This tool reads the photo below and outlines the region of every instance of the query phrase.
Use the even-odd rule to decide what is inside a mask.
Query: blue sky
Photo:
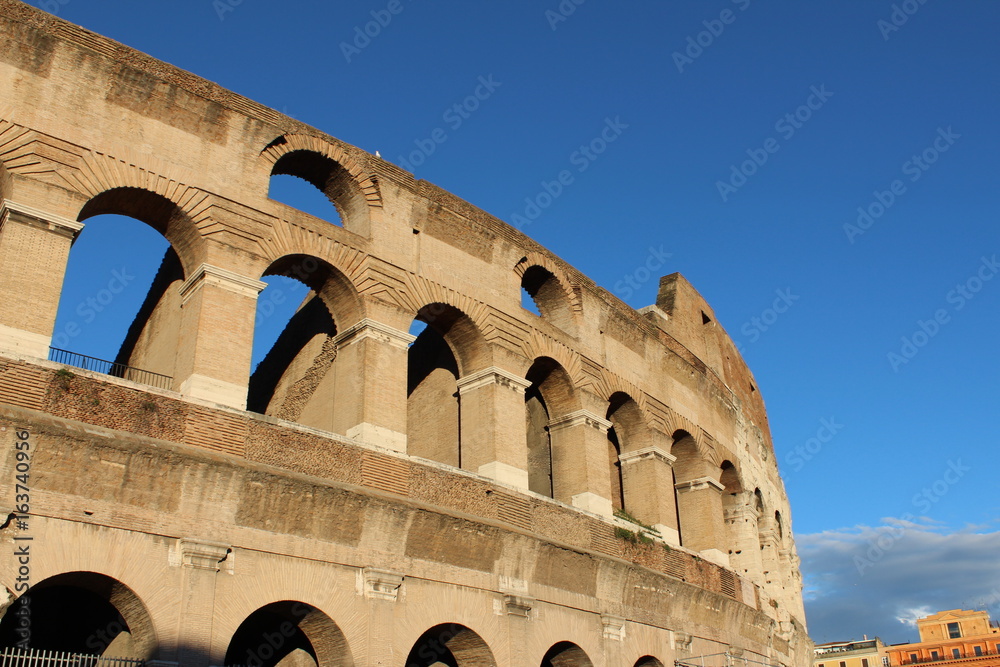
[[[60,16],[202,76],[395,162],[507,221],[528,220],[523,230],[636,308],[653,303],[658,281],[641,270],[651,255],[671,254],[658,274],[681,271],[712,304],[718,320],[739,343],[767,402],[778,461],[785,477],[807,588],[810,633],[819,642],[876,634],[896,643],[916,636],[905,620],[938,609],[984,606],[1000,617],[1000,581],[995,419],[1000,358],[996,351],[1000,306],[997,170],[1000,94],[1000,4],[986,0],[846,0],[834,3],[746,0],[433,2],[414,0],[348,2],[165,0],[47,0]],[[99,278],[72,277],[57,332],[75,320],[82,332],[67,339],[71,350],[112,357],[153,273],[162,242],[152,230],[95,219],[78,241],[71,270]],[[77,306],[103,289],[117,268],[137,277],[88,322]],[[293,285],[275,284],[261,300],[287,309],[265,320],[278,326],[303,293]],[[124,265],[109,260],[108,245],[127,238],[133,246]],[[563,171],[570,176],[552,201],[538,197]],[[384,23],[367,42],[354,38],[379,16]]]

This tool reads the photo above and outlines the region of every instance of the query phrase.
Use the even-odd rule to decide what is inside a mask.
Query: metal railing
[[[997,650],[985,650],[978,654],[974,652],[960,652],[958,656],[954,656],[949,650],[946,655],[940,655],[937,657],[923,657],[913,660],[908,658],[900,661],[899,665],[913,665],[940,662],[995,656],[1000,655]]]
[[[51,347],[48,360],[58,363],[104,374],[167,390],[172,388],[172,377],[122,364]]]
[[[97,655],[79,654],[66,652],[46,651],[42,650],[5,648],[0,650],[0,667],[144,667],[145,661],[141,659],[123,658],[108,658]]]

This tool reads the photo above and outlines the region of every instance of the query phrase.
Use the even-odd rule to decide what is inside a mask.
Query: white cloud
[[[901,615],[896,617],[896,620],[905,625],[915,628],[916,626],[916,621],[929,615],[935,612],[930,606],[925,605],[920,607],[904,609]]]
[[[818,642],[859,639],[865,634],[879,636],[888,643],[916,640],[914,619],[937,611],[958,608],[988,608],[994,617],[1000,616],[1000,531],[988,532],[983,525],[954,530],[933,520],[909,516],[904,519],[886,518],[877,526],[863,525],[796,537],[804,577],[807,620],[811,636]]]

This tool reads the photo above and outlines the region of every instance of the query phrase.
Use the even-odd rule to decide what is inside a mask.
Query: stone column
[[[656,445],[624,453],[619,456],[621,466],[626,510],[639,520],[654,527],[668,544],[680,546],[680,537],[677,522],[677,510],[673,488],[673,473],[672,466],[676,458]]]
[[[364,442],[401,452],[406,452],[407,385],[407,349],[416,337],[367,318],[335,336],[337,367],[334,413],[334,431]]]
[[[0,353],[48,358],[69,251],[73,241],[83,228],[83,224],[8,200],[1,200],[0,205]]]
[[[522,378],[496,367],[490,367],[459,379],[461,448],[461,466],[502,483],[528,490],[528,461],[526,432],[524,422],[524,393],[530,383]]]
[[[553,489],[556,500],[605,516],[612,516],[610,472],[608,468],[607,433],[611,426],[610,422],[586,410],[580,410],[550,420],[549,427],[551,440]]]
[[[725,550],[726,544],[722,502],[723,485],[708,476],[676,484],[677,501],[680,518],[680,529],[683,546],[701,553],[704,558],[721,565],[729,566],[728,555]]]
[[[763,582],[763,570],[758,533],[759,512],[746,501],[753,499],[752,494],[740,493],[735,507],[725,510],[725,521],[728,529],[729,539],[733,547],[733,553],[730,559],[731,565],[737,572],[760,586]]]
[[[181,286],[181,335],[175,368],[174,387],[183,394],[240,409],[245,409],[248,389],[257,296],[267,284],[212,265],[201,264]]]
[[[223,664],[224,655],[212,655],[212,639],[217,575],[224,566],[231,568],[231,560],[224,564],[229,556],[230,546],[223,543],[185,538],[178,541],[175,548],[176,564],[181,566],[179,625],[178,631],[179,645],[176,652],[177,663],[185,667],[194,667]]]

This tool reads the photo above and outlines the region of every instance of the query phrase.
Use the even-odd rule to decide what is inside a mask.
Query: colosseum
[[[678,273],[661,278],[656,303],[636,311],[511,226],[397,166],[198,77],[14,0],[0,0],[0,477],[2,525],[0,659],[6,664],[193,666],[492,667],[807,666],[811,661],[788,504],[776,465],[763,400],[750,371],[704,298]],[[123,214],[158,231],[170,245],[114,365],[91,371],[51,350],[67,260],[90,217]],[[309,294],[256,371],[250,367],[257,299],[267,275],[304,282]],[[343,224],[328,222],[268,198],[270,178],[278,174],[300,177],[327,195]],[[538,314],[521,306],[522,289],[535,300]]]

